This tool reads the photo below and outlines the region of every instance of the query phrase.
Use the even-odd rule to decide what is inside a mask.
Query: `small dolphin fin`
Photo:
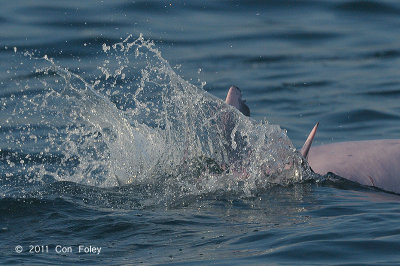
[[[250,116],[250,110],[246,103],[246,101],[242,99],[242,95],[241,91],[238,87],[234,86],[231,86],[228,92],[225,102],[230,105],[236,107],[240,112],[246,116]]]
[[[241,91],[238,87],[232,85],[228,91],[225,102],[230,105],[236,107],[238,110],[240,107],[240,100],[242,96]]]
[[[317,122],[313,129],[311,131],[300,152],[301,152],[302,156],[306,159],[308,158],[308,154],[312,144],[314,138],[319,124],[319,122]]]

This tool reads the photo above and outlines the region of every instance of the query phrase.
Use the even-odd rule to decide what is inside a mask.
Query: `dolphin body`
[[[376,187],[391,192],[400,194],[400,139],[389,139],[360,141],[342,142],[311,147],[312,142],[315,136],[319,123],[317,123],[312,130],[300,152],[308,162],[313,171],[321,175],[325,175],[330,172],[349,180],[364,185]],[[237,87],[233,86],[229,89],[225,102],[235,107],[244,114],[250,116],[250,111],[242,97],[241,92]]]
[[[381,140],[355,141],[347,142],[342,142],[312,147],[309,152],[308,157],[308,163],[315,172],[319,174],[324,175],[330,172],[347,179],[364,185],[373,186],[388,191],[400,194],[400,139],[383,139]]]

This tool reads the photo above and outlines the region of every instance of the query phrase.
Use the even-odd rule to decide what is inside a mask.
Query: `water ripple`
[[[400,115],[395,114],[386,112],[369,109],[358,109],[354,110],[338,112],[334,112],[322,120],[326,121],[330,121],[334,123],[338,123],[343,124],[351,123],[364,122],[376,120],[382,121],[383,120],[398,120],[400,117]]]
[[[47,21],[36,23],[39,25],[45,26],[45,27],[66,28],[78,28],[93,29],[98,28],[100,29],[106,27],[114,27],[114,28],[127,26],[130,24],[126,23],[113,21],[93,21],[85,19],[81,20],[77,19],[70,19],[72,20],[64,21],[50,21],[52,22]]]
[[[350,1],[342,3],[336,5],[336,9],[342,11],[356,13],[361,13],[379,15],[379,14],[384,15],[396,15],[400,14],[400,9],[393,5],[391,5],[387,3],[383,3],[383,1],[377,2],[379,1]]]
[[[377,97],[375,96],[380,96],[384,97],[389,96],[400,96],[400,89],[386,90],[379,89],[372,91],[364,92],[361,94]]]

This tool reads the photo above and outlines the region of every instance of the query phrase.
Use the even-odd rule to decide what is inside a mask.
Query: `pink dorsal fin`
[[[231,86],[228,92],[225,102],[230,105],[235,107],[236,108],[243,114],[246,116],[250,116],[250,110],[246,103],[246,101],[242,99],[242,95],[241,91],[238,87],[234,86]]]
[[[312,144],[314,138],[319,124],[319,122],[317,122],[313,129],[311,131],[300,152],[301,152],[302,156],[306,159],[308,158],[308,154]]]

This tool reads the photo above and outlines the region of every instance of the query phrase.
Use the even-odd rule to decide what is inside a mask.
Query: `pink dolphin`
[[[400,139],[384,139],[380,140],[356,141],[346,142],[342,142],[312,147],[307,154],[302,154],[307,159],[309,164],[314,171],[319,174],[324,175],[330,172],[347,179],[364,185],[373,186],[391,192],[400,193]],[[318,124],[314,127],[316,132]]]
[[[318,126],[318,122],[312,130],[300,152],[315,172],[319,174],[324,175],[330,172],[347,179],[364,185],[377,187],[390,192],[400,193],[400,139],[390,139],[361,141],[343,142],[311,147],[312,142],[315,136]],[[240,90],[236,87],[232,86],[229,91],[225,102],[235,107],[245,114],[242,110],[241,103],[244,104]],[[250,113],[248,108],[248,114]]]

